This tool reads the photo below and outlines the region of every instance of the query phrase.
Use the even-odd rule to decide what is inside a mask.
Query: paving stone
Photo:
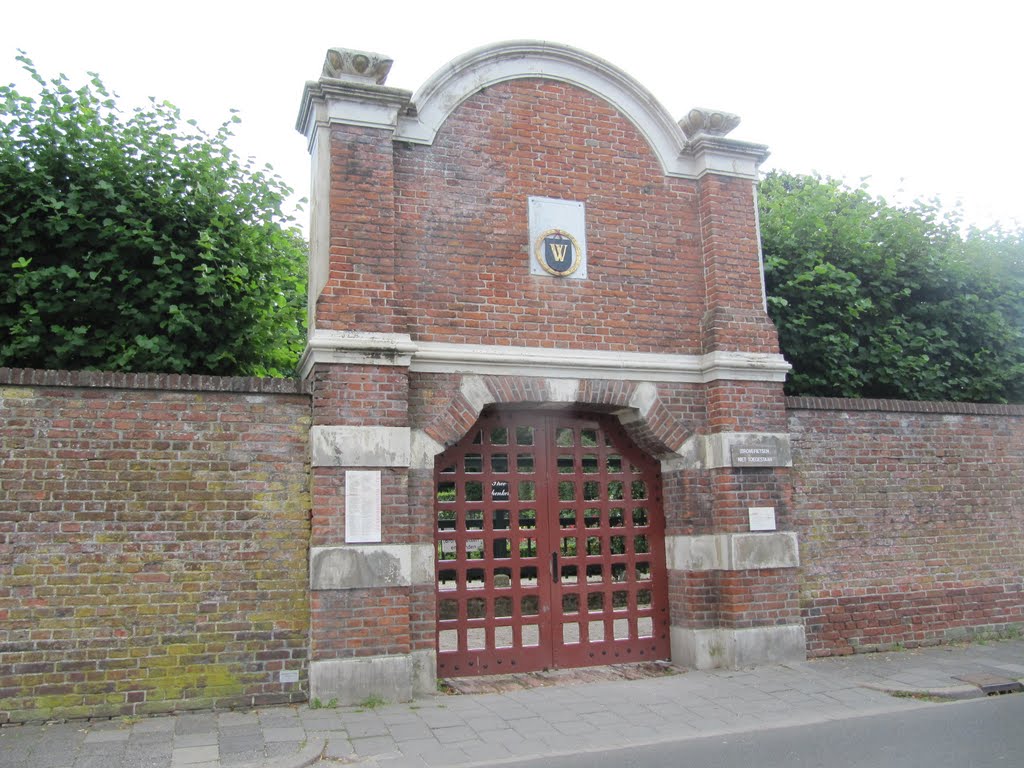
[[[265,758],[264,750],[260,749],[258,750],[252,750],[236,752],[221,753],[218,763],[224,768],[231,766],[247,766],[262,763]]]
[[[262,753],[266,746],[261,735],[256,738],[234,740],[221,738],[218,742],[221,757],[227,754],[235,754],[243,752],[250,752],[254,751]]]
[[[172,763],[171,749],[165,750],[149,750],[137,752],[127,751],[121,760],[120,768],[164,768]]]
[[[258,724],[250,724],[225,727],[221,727],[218,732],[221,740],[225,739],[243,739],[247,738],[262,739],[263,730]]]
[[[304,742],[278,742],[274,743],[267,743],[264,750],[268,761],[269,761],[294,755],[304,746]]]
[[[397,741],[413,740],[417,739],[432,738],[432,730],[426,723],[421,720],[390,725],[388,731],[392,738]]]
[[[449,749],[446,747],[442,746],[438,740],[431,735],[430,737],[402,740],[397,743],[400,750],[403,754],[412,755],[435,751],[439,749]]]
[[[208,714],[202,715],[190,714],[188,715],[180,715],[175,718],[175,725],[174,732],[178,735],[190,735],[200,733],[207,733],[216,731],[218,727],[218,722],[216,717]]]
[[[509,739],[500,741],[501,745],[511,753],[516,756],[523,757],[538,755],[542,754],[545,750],[543,745],[532,739],[518,738],[520,739]],[[560,738],[564,739],[564,735]]]
[[[471,720],[467,723],[472,729],[478,733],[488,731],[512,729],[510,723],[503,719],[493,716],[478,717]]]
[[[180,748],[217,745],[219,735],[217,731],[208,731],[210,732],[194,733],[181,735],[175,734],[173,742],[175,749]]]
[[[595,727],[591,724],[584,721],[574,720],[560,723],[556,723],[552,726],[558,731],[566,735],[571,735],[590,734],[595,731]]]
[[[344,726],[350,738],[354,739],[358,738],[377,737],[387,736],[389,733],[389,727],[381,720],[373,721],[359,721],[355,722],[345,721]]]
[[[334,710],[316,710],[314,711],[306,710],[299,712],[298,717],[300,723],[308,730],[316,729],[327,730],[333,729],[340,726],[343,721],[341,714]]]
[[[459,749],[451,748],[443,749],[435,752],[425,752],[419,755],[418,759],[422,761],[422,764],[433,767],[444,768],[455,765],[460,761],[465,762],[464,755]]]
[[[75,756],[74,764],[74,768],[110,768],[121,765],[120,759],[114,761],[109,754],[79,754]]]
[[[350,758],[354,753],[354,748],[347,738],[343,738],[331,736],[327,741],[327,746],[323,757],[336,760]]]
[[[224,712],[219,715],[218,724],[220,728],[250,725],[259,725],[259,714],[256,710],[246,712]]]
[[[427,765],[423,759],[418,756],[414,756],[395,755],[393,756],[383,756],[365,761],[360,762],[368,768],[426,768]]]
[[[499,760],[508,759],[514,757],[513,753],[503,745],[497,744],[484,744],[477,743],[469,744],[459,745],[459,749],[464,755],[466,760],[476,762]]]
[[[175,730],[175,719],[170,717],[155,717],[151,718],[145,718],[133,724],[131,728],[133,734],[150,733],[173,733]]]
[[[371,757],[392,754],[400,754],[400,749],[394,740],[389,737],[385,737],[375,736],[376,737],[354,738],[350,740],[355,755],[362,757]]]
[[[513,730],[527,739],[542,735],[560,735],[545,719],[536,718],[517,720],[511,723]]]
[[[215,761],[219,759],[219,750],[217,746],[190,746],[182,748],[175,748],[172,752],[172,766],[177,766],[192,765],[198,763]]]
[[[35,764],[42,766],[48,766],[52,764],[67,764],[73,761],[73,757],[79,750],[78,744],[40,743],[29,752],[29,759]]]
[[[173,744],[174,734],[171,732],[142,732],[132,729],[129,736],[129,748],[134,748],[157,747],[161,745],[166,745],[169,747]]]
[[[306,732],[304,728],[300,727],[264,727],[263,732],[263,738],[266,743],[289,742],[302,742],[306,740]]]
[[[259,721],[262,727],[293,727],[300,724],[301,720],[297,712],[290,710],[286,712],[272,711],[264,713],[262,711],[259,716]]]
[[[477,734],[471,727],[464,725],[435,728],[430,729],[438,742],[444,745],[477,740]]]
[[[82,744],[78,749],[76,753],[76,759],[90,758],[95,756],[104,758],[110,763],[116,758],[124,754],[127,748],[127,741],[120,741],[107,742],[103,741],[89,744]]]

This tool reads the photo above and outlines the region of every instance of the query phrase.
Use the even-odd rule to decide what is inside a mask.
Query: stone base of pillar
[[[699,669],[738,668],[806,660],[806,643],[805,630],[802,625],[775,626],[734,629],[722,628],[703,629],[671,628],[671,649],[673,662],[681,666]]]
[[[309,669],[310,701],[318,700],[323,703],[334,701],[341,706],[357,705],[371,699],[379,699],[389,702],[407,702],[418,696],[427,695],[436,692],[436,654],[434,650],[413,652],[407,655],[375,656],[343,659],[311,661]]]

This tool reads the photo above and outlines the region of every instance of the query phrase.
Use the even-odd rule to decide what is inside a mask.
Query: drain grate
[[[976,686],[984,693],[989,696],[1000,695],[1020,692],[1024,691],[1024,686],[1020,681],[988,673],[964,674],[955,678]]]

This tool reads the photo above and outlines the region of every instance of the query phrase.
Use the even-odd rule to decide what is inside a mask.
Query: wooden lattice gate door
[[[554,412],[500,411],[484,415],[462,441],[437,458],[435,478],[438,675],[450,677],[661,659],[670,655],[660,464],[636,447],[613,417]]]

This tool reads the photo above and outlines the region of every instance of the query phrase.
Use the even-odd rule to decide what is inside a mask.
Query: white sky
[[[773,154],[764,167],[839,176],[854,184],[868,176],[871,191],[895,202],[939,195],[946,206],[961,202],[968,222],[1024,225],[1024,152],[1020,151],[1024,122],[1024,7],[1013,0],[809,2],[726,0],[627,0],[474,2],[324,1],[277,3],[179,0],[148,2],[38,0],[7,5],[0,19],[0,81],[21,80],[15,49],[24,48],[45,76],[63,71],[80,84],[92,70],[130,106],[144,103],[148,95],[173,102],[211,133],[235,107],[243,119],[233,145],[238,153],[272,165],[301,196],[308,194],[308,160],[304,139],[293,129],[304,81],[318,78],[327,47],[338,46],[384,53],[395,60],[387,85],[414,91],[440,66],[472,48],[502,40],[532,38],[565,43],[600,56],[637,78],[678,119],[695,105],[735,112],[744,120],[731,137],[767,144]]]

